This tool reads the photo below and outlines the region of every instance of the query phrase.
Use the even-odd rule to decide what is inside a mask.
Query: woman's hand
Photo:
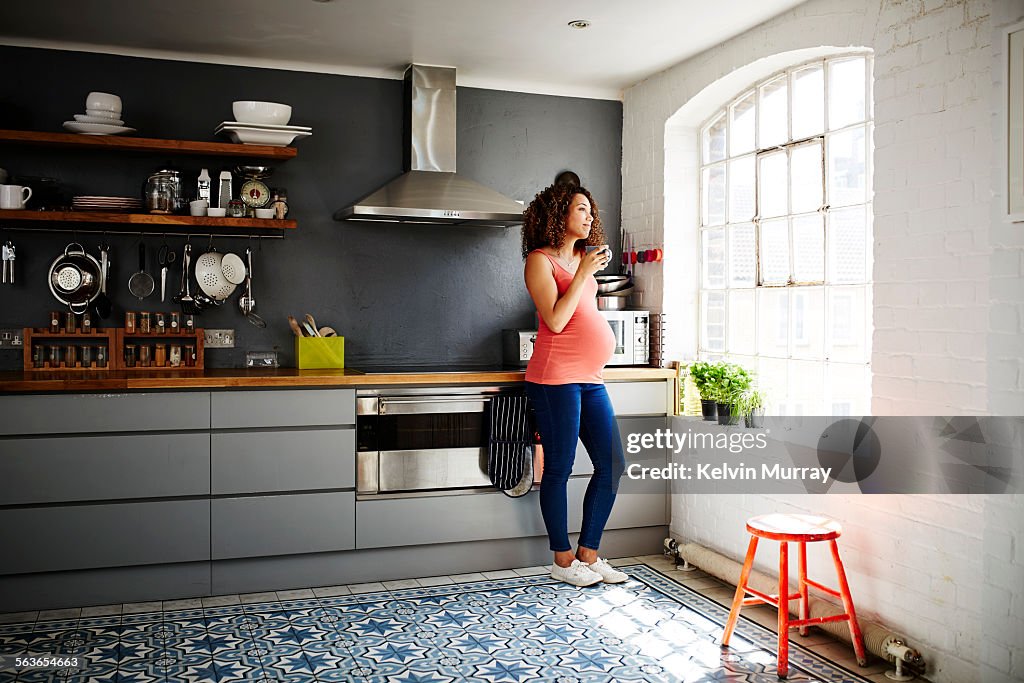
[[[611,256],[611,249],[604,244],[601,249],[594,249],[581,257],[581,262],[576,274],[577,277],[583,276],[589,278],[605,268],[609,263]]]

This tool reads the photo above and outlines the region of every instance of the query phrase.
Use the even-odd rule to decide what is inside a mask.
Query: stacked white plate
[[[129,212],[142,210],[142,203],[140,199],[129,197],[85,196],[77,196],[72,198],[72,206],[73,210],[86,211]]]
[[[74,114],[74,121],[66,121],[63,125],[64,129],[72,132],[90,135],[111,135],[135,132],[136,129],[124,126],[124,121],[120,118],[121,112],[95,110],[89,109],[86,114]]]
[[[312,127],[301,126],[245,123],[224,121],[220,123],[213,133],[218,135],[222,134],[227,136],[234,142],[244,144],[250,144],[285,147],[297,139],[302,139],[312,135]]]

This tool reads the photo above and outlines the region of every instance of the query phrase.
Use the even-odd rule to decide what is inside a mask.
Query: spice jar
[[[161,334],[165,333],[166,329],[166,314],[162,312],[156,312],[155,315],[156,331]]]
[[[75,334],[77,330],[77,325],[76,316],[73,312],[69,311],[65,315],[65,320],[64,331],[68,334]]]
[[[182,360],[182,354],[180,345],[175,344],[170,346],[169,357],[169,365],[172,367],[180,367]]]
[[[35,345],[32,350],[33,354],[33,367],[38,368],[43,368],[46,361],[45,347],[41,345]]]
[[[125,311],[125,334],[135,334],[136,330],[136,316],[135,312],[131,311]]]
[[[104,346],[95,346],[95,354],[96,366],[99,368],[103,368],[107,367],[107,348]]]
[[[154,358],[154,365],[157,367],[164,367],[167,363],[167,345],[164,343],[159,343],[155,345]]]
[[[139,346],[138,353],[138,364],[142,367],[151,367],[152,347],[144,344]]]
[[[180,327],[181,319],[180,321],[181,314],[177,312],[171,312],[170,314],[169,321],[170,333],[176,334],[180,331]]]
[[[126,344],[124,347],[124,359],[125,367],[130,368],[134,368],[136,365],[136,359],[137,345],[133,344]]]
[[[73,368],[77,366],[77,348],[75,345],[69,344],[66,349],[65,362],[65,367],[69,368]]]
[[[57,311],[52,311],[50,314],[50,319],[49,332],[53,334],[57,334],[61,332],[61,312]]]
[[[50,368],[56,368],[60,367],[62,356],[61,346],[54,345],[49,347],[49,364]]]
[[[81,316],[81,331],[84,333],[91,333],[93,328],[92,323],[92,319],[90,311],[85,311]]]
[[[88,346],[82,346],[80,350],[82,368],[91,368],[93,361],[93,355],[94,347]]]
[[[241,200],[230,200],[227,209],[227,215],[230,217],[240,218],[245,216],[245,206]]]
[[[151,314],[148,312],[139,312],[139,333],[148,334],[151,332]]]
[[[184,352],[184,365],[187,367],[195,367],[196,365],[195,345],[185,345]]]
[[[195,323],[193,314],[184,314],[183,321],[183,331],[189,334],[195,333]]]

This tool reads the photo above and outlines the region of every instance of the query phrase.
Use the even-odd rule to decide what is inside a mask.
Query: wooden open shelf
[[[25,145],[119,151],[157,152],[165,154],[182,154],[277,160],[293,159],[297,154],[295,147],[283,147],[216,142],[209,142],[129,137],[109,135],[95,135],[9,130],[0,129],[0,141]]]
[[[199,217],[179,215],[142,214],[128,213],[81,211],[49,211],[11,210],[0,210],[0,220],[57,223],[93,223],[117,225],[174,227],[181,228],[210,227],[208,228],[259,230],[281,230],[294,229],[298,226],[296,220],[216,217]]]

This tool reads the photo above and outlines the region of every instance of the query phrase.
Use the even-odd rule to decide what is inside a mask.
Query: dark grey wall
[[[383,225],[332,221],[332,213],[402,172],[402,93],[400,81],[145,59],[72,52],[0,47],[6,82],[0,96],[0,127],[60,132],[62,122],[84,111],[84,97],[92,89],[121,95],[125,122],[144,137],[211,140],[217,123],[231,119],[231,101],[239,99],[275,100],[293,105],[292,124],[312,126],[313,136],[297,143],[298,157],[277,166],[269,185],[286,187],[297,228],[281,240],[265,240],[255,257],[253,286],[258,312],[269,322],[266,330],[255,329],[237,312],[237,295],[221,308],[203,313],[197,325],[237,330],[236,349],[207,352],[207,367],[241,366],[246,350],[279,349],[283,366],[294,365],[293,342],[285,317],[308,312],[346,337],[347,364],[499,363],[501,328],[533,326],[533,309],[522,282],[519,230]],[[458,171],[513,198],[528,201],[563,169],[574,169],[598,200],[609,241],[617,249],[620,213],[621,103],[467,88],[458,88]],[[234,162],[212,158],[54,150],[0,144],[0,166],[13,175],[56,176],[75,194],[136,195],[148,175],[170,161],[191,184],[203,165],[215,176]],[[59,307],[45,284],[49,265],[71,239],[73,233],[37,234],[7,231],[0,211],[0,240],[11,238],[17,246],[18,285],[0,287],[0,327],[44,326],[49,311]],[[111,235],[116,260],[111,279],[116,314],[108,324],[122,326],[124,310],[175,310],[173,303],[160,304],[158,295],[140,302],[129,294],[126,281],[137,268],[136,237]],[[20,354],[0,351],[0,369],[20,368]],[[219,240],[217,250],[244,252],[245,239]],[[81,241],[95,254],[100,235],[81,235]],[[151,274],[160,239],[148,238]],[[206,249],[206,237],[191,240],[197,255]],[[180,255],[181,237],[168,237]],[[169,279],[176,286],[180,271],[173,271]]]

